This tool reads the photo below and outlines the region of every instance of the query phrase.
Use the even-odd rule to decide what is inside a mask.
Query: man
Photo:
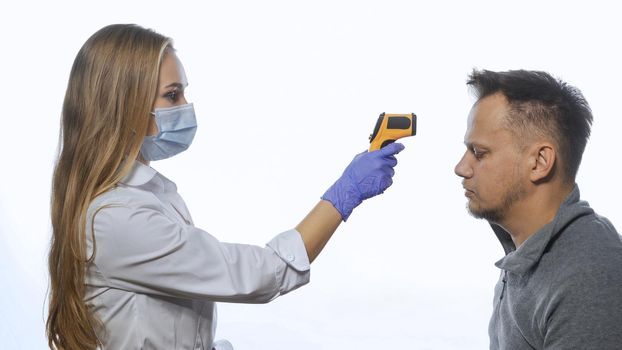
[[[492,72],[484,70],[472,72],[467,83],[474,89],[477,99],[469,115],[465,137],[466,152],[455,168],[455,173],[462,178],[470,212],[474,217],[488,220],[507,254],[495,264],[502,272],[495,290],[493,313],[489,326],[490,349],[622,349],[622,240],[611,223],[605,218],[596,214],[585,201],[581,201],[575,178],[590,131],[592,116],[589,106],[579,90],[543,72],[525,71]]]

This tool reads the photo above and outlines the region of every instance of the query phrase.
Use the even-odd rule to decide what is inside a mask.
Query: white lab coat
[[[177,192],[175,184],[148,166],[135,161],[131,172],[113,189],[97,197],[89,207],[86,226],[87,250],[89,257],[93,250],[93,234],[95,243],[95,259],[88,267],[86,279],[86,299],[107,329],[98,333],[106,349],[213,349],[216,323],[215,301],[251,303],[264,303],[308,283],[310,276],[310,265],[300,234],[294,229],[278,234],[264,247],[240,244],[222,243],[210,234],[195,227],[184,202]]]

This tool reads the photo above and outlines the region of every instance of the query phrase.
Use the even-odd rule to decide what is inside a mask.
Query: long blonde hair
[[[153,31],[134,25],[117,24],[104,27],[89,38],[79,51],[73,64],[63,105],[58,157],[53,176],[51,204],[51,215],[53,232],[49,257],[49,269],[51,284],[46,331],[50,348],[63,349],[94,349],[101,344],[96,332],[103,326],[84,300],[86,270],[95,255],[87,256],[85,224],[87,208],[94,198],[110,189],[126,175],[139,153],[143,138],[147,131],[151,109],[154,103],[157,89],[160,64],[166,48],[172,48],[171,40]]]

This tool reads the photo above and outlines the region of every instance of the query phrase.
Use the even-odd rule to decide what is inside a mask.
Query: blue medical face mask
[[[156,108],[154,113],[156,124],[158,128],[158,134],[151,136],[145,136],[140,152],[145,160],[154,161],[168,158],[180,153],[187,149],[192,142],[196,132],[197,125],[193,103],[166,108]]]

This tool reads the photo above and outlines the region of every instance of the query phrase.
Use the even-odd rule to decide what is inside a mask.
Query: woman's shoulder
[[[118,185],[103,193],[92,200],[87,211],[89,217],[92,217],[95,213],[101,209],[109,207],[120,207],[131,208],[152,207],[159,208],[160,206],[159,202],[152,192],[141,190],[137,188],[120,185]]]

